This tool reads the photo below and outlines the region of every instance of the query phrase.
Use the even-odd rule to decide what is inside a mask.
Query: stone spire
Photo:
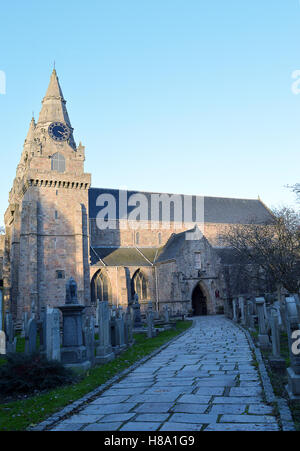
[[[51,76],[49,85],[45,96],[42,102],[42,108],[39,117],[38,121],[37,126],[42,125],[48,125],[53,122],[62,122],[66,124],[72,130],[71,124],[69,118],[66,107],[66,103],[60,86],[58,77],[55,69],[53,69]]]
[[[29,128],[27,136],[25,140],[24,145],[29,144],[34,142],[34,138],[36,125],[35,122],[34,117],[32,117]]]

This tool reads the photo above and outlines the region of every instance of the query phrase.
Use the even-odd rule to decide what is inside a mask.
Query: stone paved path
[[[79,414],[74,415],[58,424],[53,430],[155,431],[199,431],[248,430],[252,431],[269,430],[279,430],[278,424],[270,406],[263,401],[263,393],[256,367],[252,363],[252,354],[243,331],[222,316],[196,317],[194,327],[147,362],[140,366],[119,382],[115,384],[95,400],[84,407]]]

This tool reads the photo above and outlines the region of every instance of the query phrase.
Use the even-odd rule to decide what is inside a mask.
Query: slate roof
[[[90,256],[91,254],[91,264],[93,265],[97,264],[99,266],[150,266],[154,262],[156,257],[160,251],[158,248],[145,248],[123,247],[119,248],[107,247],[91,247]]]
[[[272,215],[265,205],[258,199],[239,199],[233,198],[211,197],[204,196],[204,219],[205,223],[218,223],[233,224],[240,223],[245,224],[253,222],[260,223],[268,222],[272,220]],[[116,218],[110,219],[120,219],[119,214],[119,193],[126,194],[126,192],[113,189],[95,188],[89,188],[89,218],[96,218],[97,214],[103,207],[96,207],[96,201],[99,195],[105,194],[109,194],[114,197],[116,204]],[[134,194],[142,194],[147,198],[148,204],[148,217],[151,218],[151,195],[160,193],[156,193],[132,191],[127,191],[127,199]],[[192,201],[192,222],[196,221],[196,204],[197,200],[201,199],[201,196],[185,196]],[[171,208],[171,221],[175,220],[174,219],[173,205]],[[184,195],[179,195],[183,206]],[[135,207],[128,207],[129,214]],[[167,194],[169,197],[173,194]]]

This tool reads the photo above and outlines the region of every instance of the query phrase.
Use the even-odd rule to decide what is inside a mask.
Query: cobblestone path
[[[255,431],[266,430],[280,430],[276,418],[272,413],[272,406],[268,406],[263,399],[263,393],[257,369],[253,364],[253,357],[244,332],[222,316],[196,317],[193,327],[186,333],[155,356],[133,371],[121,381],[115,384],[96,399],[84,407],[79,414],[74,415],[58,424],[53,430],[155,431],[227,431],[237,430]]]

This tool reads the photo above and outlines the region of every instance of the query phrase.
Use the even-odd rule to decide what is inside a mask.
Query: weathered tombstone
[[[125,342],[128,346],[132,346],[134,342],[133,337],[133,317],[131,308],[128,306],[126,311],[125,318]]]
[[[270,364],[272,368],[276,371],[281,372],[285,371],[285,360],[281,357],[280,352],[280,335],[278,319],[278,312],[276,308],[271,308],[270,315],[271,338],[272,344],[272,355],[269,359]]]
[[[245,317],[244,302],[244,298],[240,296],[238,299],[239,307],[241,314],[241,318],[240,316],[241,322],[242,323],[240,324],[245,325]]]
[[[154,320],[152,303],[151,300],[148,304],[147,315],[146,313],[147,323],[147,337],[149,338],[153,338],[156,334],[156,332],[154,326]]]
[[[58,309],[50,308],[47,307],[47,309],[45,313],[43,335],[43,339],[45,344],[44,349],[45,354],[48,360],[55,360],[60,361],[61,357],[60,338],[60,314]]]
[[[112,350],[111,338],[110,325],[110,317],[108,305],[108,301],[103,301],[98,303],[99,338],[98,345],[96,349],[96,364],[103,364],[114,359],[114,354]]]
[[[256,298],[256,305],[258,317],[259,333],[258,338],[260,346],[262,349],[266,349],[270,348],[270,344],[269,337],[267,333],[267,328],[264,311],[264,306],[265,300],[263,297],[260,297]]]
[[[238,321],[237,312],[237,303],[236,299],[233,299],[232,303],[233,307],[233,321],[237,322]]]
[[[11,313],[6,313],[5,322],[6,345],[6,352],[9,353],[15,353],[16,351],[16,342],[17,340],[15,336],[14,338],[14,324]]]
[[[169,306],[165,305],[163,307],[163,315],[164,321],[165,323],[169,323],[170,318],[169,317],[169,312],[168,307]]]
[[[95,320],[93,316],[88,316],[90,317],[86,317],[84,328],[84,343],[86,347],[87,351],[87,359],[91,362],[91,366],[94,366],[95,362]]]
[[[28,312],[26,311],[27,312],[23,312],[22,328],[21,333],[21,337],[25,337],[26,333],[27,326],[29,318],[28,317]]]
[[[119,306],[117,310],[115,323],[116,325],[116,345],[118,348],[119,352],[121,352],[126,349],[125,338],[125,330],[124,317],[123,310],[121,306]]]
[[[291,366],[287,368],[288,384],[286,387],[290,399],[295,400],[300,400],[300,353],[296,346],[299,339],[300,334],[299,330],[300,330],[299,320],[297,306],[294,298],[288,297],[285,301],[286,321],[288,338],[290,357],[290,362]]]
[[[134,302],[132,303],[132,307],[134,314],[134,328],[138,328],[142,327],[141,313],[140,308],[139,299],[137,293],[135,293],[134,298]]]
[[[6,339],[5,332],[1,330],[0,331],[0,355],[5,355],[6,353]]]
[[[32,354],[36,352],[37,350],[37,323],[35,319],[31,317],[26,326],[25,337],[25,353],[28,354]]]
[[[91,364],[89,360],[87,360],[87,351],[83,341],[83,312],[86,308],[82,305],[79,305],[77,295],[77,285],[74,279],[70,278],[66,285],[66,302],[64,306],[59,307],[60,310],[63,316],[63,345],[61,351],[61,358],[62,362],[65,366],[81,372],[81,371],[85,371],[90,368]]]
[[[251,331],[255,331],[254,313],[254,309],[253,302],[250,300],[248,300],[247,303],[247,310],[248,322],[248,326]]]

